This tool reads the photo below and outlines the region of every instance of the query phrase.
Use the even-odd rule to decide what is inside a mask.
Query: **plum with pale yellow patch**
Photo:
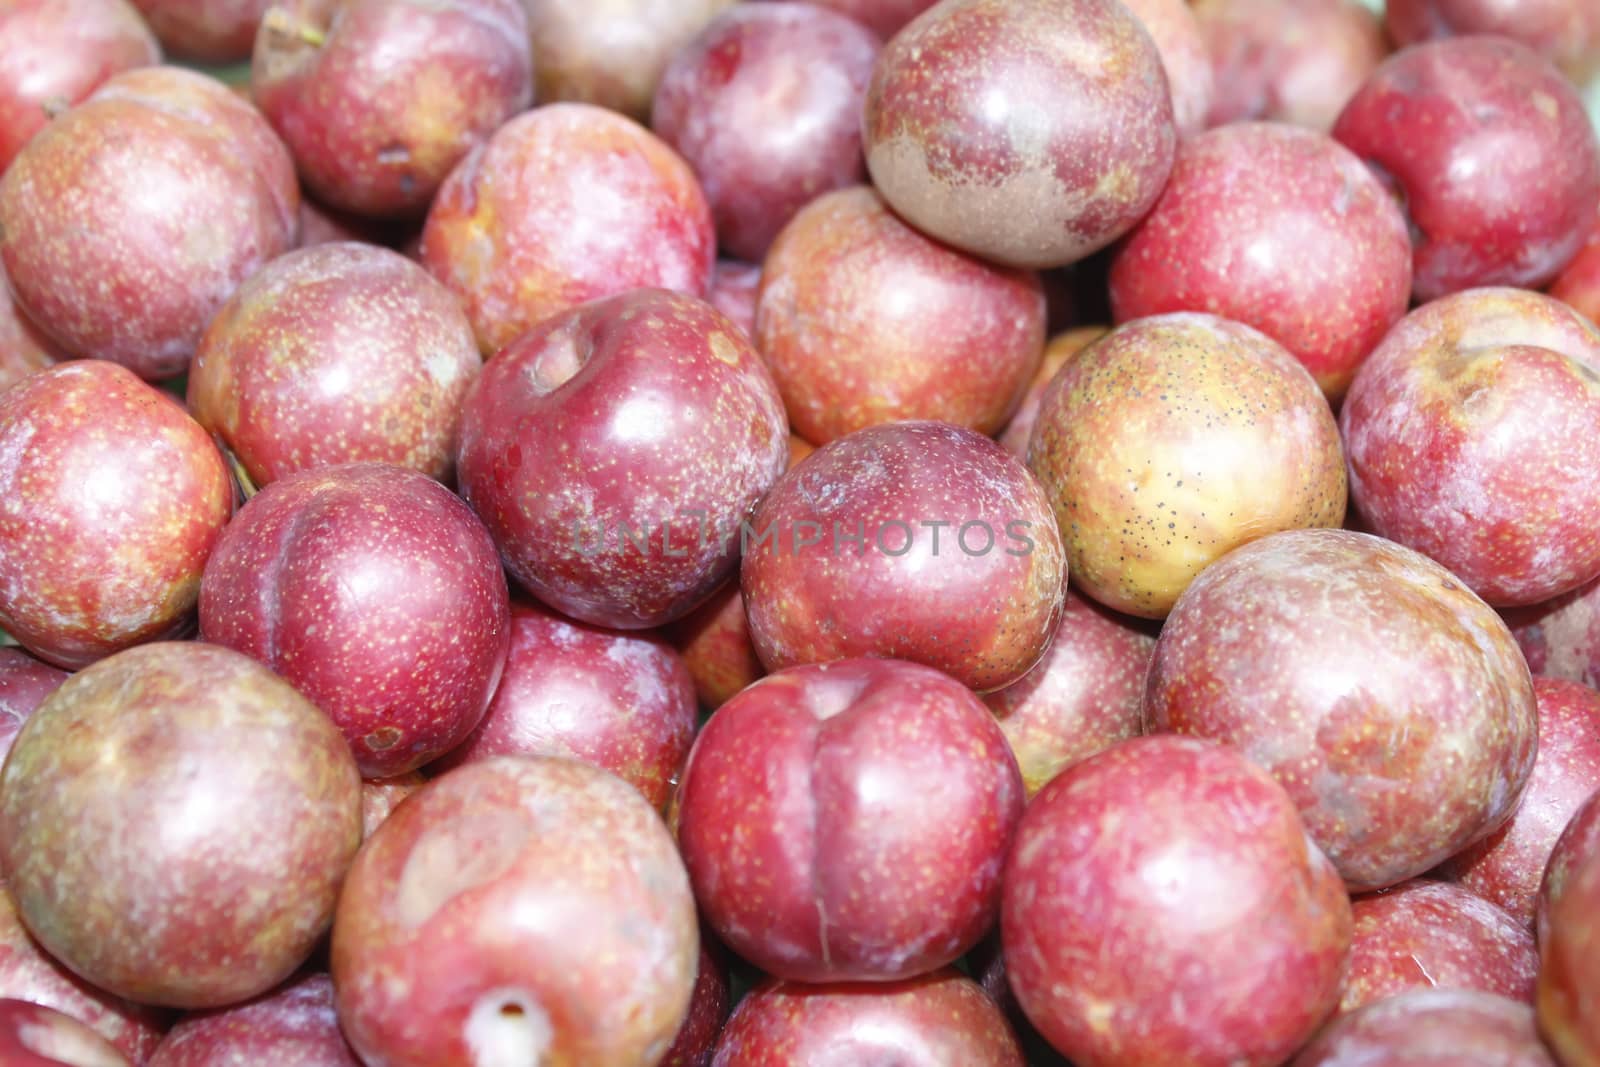
[[[710,1067],[772,1067],[795,1064],[891,1064],[900,1067],[1022,1067],[1026,1062],[1006,1019],[976,983],[952,968],[894,982],[811,984],[769,980],[756,987],[738,1004],[717,1046]]]
[[[329,714],[342,730],[365,777],[386,777],[417,769],[461,743],[483,718],[503,671],[511,632],[507,582],[488,532],[461,499],[422,473],[382,463],[352,463],[301,472],[276,481],[251,498],[224,532],[205,568],[200,597],[201,638],[246,653],[280,673]]]
[[[549,319],[488,362],[466,401],[457,463],[462,493],[488,526],[512,575],[533,595],[575,619],[619,629],[645,629],[678,619],[705,601],[737,568],[742,522],[784,469],[789,435],[781,401],[768,371],[738,326],[702,300],[661,290],[641,290],[590,303]]]
[[[1167,736],[1127,740],[1061,773],[1034,798],[1023,817],[1007,866],[1000,927],[1005,971],[1022,1010],[1054,1048],[1076,1063],[1275,1067],[1306,1041],[1334,1008],[1351,938],[1350,904],[1336,871],[1308,837],[1291,799],[1271,777],[1234,750],[1208,741]]]
[[[1157,45],[1133,13],[1115,0],[947,0],[921,15],[892,38],[881,53],[865,105],[863,128],[868,171],[882,195],[906,221],[939,239],[998,263],[1037,268],[1063,266],[1106,246],[1131,228],[1154,202],[1171,169],[1177,138],[1168,81]]]
[[[1590,855],[1600,855],[1600,790],[1596,790],[1580,806],[1567,823],[1551,852],[1540,889],[1535,926],[1536,939],[1541,949],[1546,946],[1549,935],[1549,912],[1564,894],[1568,883],[1577,869]]]
[[[1144,701],[1146,731],[1197,735],[1228,743],[1274,774],[1296,802],[1312,835],[1354,891],[1378,889],[1421,874],[1499,829],[1510,818],[1528,785],[1537,746],[1537,714],[1531,675],[1501,618],[1444,568],[1416,552],[1374,536],[1342,530],[1302,530],[1272,534],[1227,554],[1192,583],[1169,616],[1158,639]]]
[[[222,83],[194,71],[152,66],[118,74],[34,137],[0,179],[0,257],[17,303],[40,329],[72,356],[113,360],[152,380],[184,371],[207,323],[245,278],[296,243],[299,195],[291,157],[261,115]]]
[[[1181,145],[1172,177],[1153,210],[1118,249],[1110,274],[1112,308],[1118,322],[1178,311],[1205,311],[1253,326],[1279,342],[1307,366],[1331,400],[1341,397],[1359,365],[1408,309],[1412,285],[1412,248],[1404,215],[1378,179],[1346,148],[1322,133],[1280,123],[1236,123],[1210,131]]]
[[[1074,581],[1089,595],[1112,609],[1147,618],[1164,618],[1192,578],[1229,550],[1263,535],[1287,529],[1338,525],[1344,518],[1347,499],[1344,459],[1334,417],[1311,374],[1281,345],[1249,326],[1201,313],[1174,313],[1128,322],[1068,361],[1041,398],[1026,458],[1054,508]]]
[[[1039,365],[1045,340],[1046,302],[1036,273],[998,267],[931,240],[899,219],[870,186],[853,186],[811,200],[782,232],[764,262],[755,320],[755,341],[779,385],[795,432],[818,446],[868,426],[909,419],[934,419],[993,435],[1007,423]]]
[[[512,605],[510,648],[503,674],[487,712],[473,733],[434,766],[441,770],[500,755],[557,756],[580,760],[611,772],[635,786],[657,809],[664,807],[693,742],[698,716],[693,681],[683,658],[656,634],[612,631],[567,619],[539,605],[519,603]]]
[[[268,994],[242,1004],[185,1017],[168,1033],[149,1061],[149,1067],[218,1067],[223,1064],[258,1065],[277,1067],[361,1067],[339,1029],[332,980],[324,973],[309,973],[295,979]]]
[[[1417,878],[1381,892],[1358,896],[1353,900],[1354,932],[1350,960],[1340,998],[1340,1015],[1413,989],[1442,988],[1479,990],[1531,1004],[1539,958],[1531,931],[1494,904],[1455,884]]]
[[[1536,994],[1537,1008],[1542,1031],[1565,1065],[1587,1065],[1600,1062],[1600,794],[1596,794],[1570,825],[1552,857],[1539,924],[1538,939],[1542,955]]]
[[[108,78],[123,70],[160,63],[161,48],[135,8],[125,0],[13,0],[0,13],[0,173],[4,172],[20,149],[57,114],[82,100]]]
[[[460,767],[433,781],[399,808],[363,848],[345,884],[332,936],[332,970],[341,1025],[363,1062],[399,1067],[462,1067],[490,1063],[568,1063],[594,1067],[634,1067],[661,1061],[689,1010],[696,973],[697,933],[695,906],[682,862],[661,818],[632,786],[605,772],[571,760],[543,757],[500,757]]]
[[[60,667],[77,668],[138,642],[177,635],[191,627],[204,564],[234,509],[234,487],[222,457],[203,429],[168,395],[144,383],[122,366],[98,360],[68,362],[30,376],[0,394],[0,626],[36,656]]]
[[[470,323],[453,295],[422,268],[395,251],[351,242],[338,242],[287,253],[247,280],[214,318],[199,344],[187,381],[188,405],[195,418],[225,444],[258,488],[293,472],[348,462],[377,461],[408,467],[443,481],[452,474],[462,403],[482,364]]]
[[[1155,636],[1068,589],[1061,621],[1042,661],[1020,680],[983,698],[998,720],[1016,756],[1030,797],[1065,769],[1113,745],[1143,732],[1142,703],[1145,680],[1155,643]]]
[[[1345,105],[1391,50],[1379,18],[1362,0],[1194,0],[1193,9],[1208,47],[1216,86],[1207,124],[1214,127],[1245,120],[1281,121],[1325,132],[1331,129]]]
[[[1393,329],[1358,371],[1341,413],[1354,502],[1375,533],[1422,552],[1443,564],[1479,595],[1495,606],[1530,605],[1569,592],[1600,573],[1600,331],[1564,304],[1541,294],[1508,288],[1461,292],[1418,308]]]
[[[502,124],[532,103],[532,66],[526,16],[521,0],[279,0],[265,15],[252,60],[251,87],[255,101],[285,141],[309,190],[332,206],[367,216],[407,216],[423,213],[454,166]]]
[[[983,693],[1017,681],[1041,659],[1058,624],[1068,574],[1061,540],[1045,494],[1019,461],[991,440],[971,430],[933,421],[905,421],[870,427],[828,443],[778,480],[747,524],[740,576],[751,636],[760,659],[770,669],[858,656],[882,656],[927,664]]]
[[[1290,1062],[1290,1067],[1459,1067],[1465,1060],[1495,1067],[1558,1067],[1539,1035],[1533,1010],[1526,1003],[1478,991],[1450,989],[1421,989],[1390,997],[1337,1020]]]
[[[709,292],[715,263],[715,231],[708,203],[689,165],[655,135],[626,117],[585,104],[548,104],[508,121],[483,145],[473,149],[444,182],[430,210],[422,233],[422,263],[464,301],[485,355],[492,355],[544,320],[583,303],[641,288],[658,287],[700,297]]]
[[[598,8],[594,0],[523,0],[528,12],[538,96],[541,101],[569,101],[593,104],[643,122],[648,119],[655,90],[670,60],[735,0],[604,0]]]
[[[197,642],[159,642],[119,653],[77,673],[42,704],[21,730],[0,775],[0,856],[7,887],[27,928],[52,955],[101,989],[144,1003],[191,1009],[224,1006],[262,993],[285,979],[307,959],[329,927],[339,887],[361,841],[360,780],[348,748],[333,722],[285,681],[245,655]]]
[[[1022,780],[1003,734],[983,704],[954,679],[930,668],[892,659],[853,659],[782,670],[750,686],[715,712],[696,741],[680,784],[675,815],[678,839],[703,915],[722,942],[769,974],[797,981],[885,981],[907,978],[950,963],[974,945],[996,918],[1002,862],[1025,801]]]
[[[1573,681],[1535,676],[1534,687],[1538,708],[1538,751],[1527,791],[1513,818],[1494,835],[1458,854],[1440,868],[1439,875],[1453,879],[1501,908],[1531,929],[1535,922],[1541,887],[1555,844],[1583,803],[1600,788],[1600,693]]]
[[[1538,288],[1552,281],[1582,247],[1600,201],[1600,135],[1590,121],[1577,89],[1543,58],[1517,41],[1495,36],[1470,36],[1427,42],[1404,49],[1381,64],[1351,99],[1334,125],[1333,136],[1385,176],[1401,199],[1413,229],[1415,299],[1424,302],[1473,287],[1496,286]]]

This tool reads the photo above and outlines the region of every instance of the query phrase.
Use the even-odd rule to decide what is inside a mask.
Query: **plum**
[[[477,728],[436,766],[443,769],[499,755],[550,755],[577,759],[607,770],[632,784],[657,808],[663,808],[686,759],[698,724],[693,681],[681,657],[662,638],[646,633],[613,631],[572,621],[538,606],[519,603],[512,606],[509,650],[504,673],[487,711]]]
[[[1065,330],[1055,335],[1047,342],[1042,360],[1016,411],[997,438],[1003,447],[1025,461],[1029,441],[1037,418],[1040,402],[1050,383],[1063,366],[1090,345],[1102,338],[1109,331],[1105,326],[1089,325]]]
[[[71,675],[67,672],[51,666],[15,648],[0,648],[0,760],[8,751],[23,723],[52,692]]]
[[[1171,169],[1177,138],[1168,83],[1157,46],[1134,14],[1116,0],[945,0],[917,18],[884,46],[868,93],[863,120],[865,153],[873,182],[898,214],[933,237],[997,262],[1026,267],[1058,267],[1081,259],[1125,234],[1153,204]]]
[[[82,100],[108,78],[124,70],[157,64],[161,62],[161,48],[135,8],[125,0],[12,0],[0,14],[0,173],[4,172],[22,147],[57,114]]]
[[[1571,872],[1564,876],[1559,892],[1550,898],[1541,940],[1542,957],[1537,986],[1537,1007],[1541,1031],[1561,1062],[1569,1067],[1583,1067],[1600,1061],[1600,835],[1594,832],[1592,819],[1581,843],[1582,847],[1571,856]]]
[[[36,135],[0,179],[0,256],[16,301],[40,329],[72,356],[114,360],[153,380],[183,372],[208,321],[246,277],[295,244],[299,196],[291,157],[261,115],[216,79],[173,67],[151,67],[120,73]]]
[[[655,288],[598,300],[548,319],[488,363],[465,401],[457,464],[462,494],[484,520],[514,578],[539,599],[580,621],[620,629],[649,628],[682,617],[709,597],[736,568],[744,518],[783,470],[788,450],[787,421],[772,377],[738,326],[703,301]]]
[[[0,271],[0,390],[14,382],[35,372],[50,367],[60,360],[64,355],[56,345],[46,337],[20,312],[11,296],[2,271]]]
[[[192,1009],[233,1004],[275,986],[302,964],[329,928],[339,887],[361,841],[360,780],[348,748],[333,722],[282,679],[241,653],[195,642],[159,642],[124,651],[81,670],[54,692],[23,726],[0,773],[0,864],[22,920],[47,951],[100,988],[142,1003]]]
[[[779,230],[809,201],[830,190],[860,183],[865,177],[860,114],[880,43],[868,29],[843,16],[808,3],[737,4],[711,22],[692,42],[673,57],[655,93],[651,128],[685,157],[698,176],[714,215],[721,249],[734,257],[760,263]]]
[[[1563,895],[1574,873],[1590,855],[1600,854],[1600,790],[1596,790],[1578,809],[1566,825],[1552,850],[1541,885],[1536,917],[1536,939],[1542,950],[1547,944],[1549,935],[1548,922],[1550,911]]]
[[[0,999],[0,1061],[11,1067],[130,1067],[128,1059],[117,1048],[85,1024],[53,1008],[16,999]]]
[[[687,1017],[659,1067],[709,1067],[718,1040],[732,1007],[728,970],[719,953],[714,953],[702,934],[700,950],[691,1002]]]
[[[1114,610],[1149,618],[1163,618],[1195,575],[1232,548],[1274,531],[1337,525],[1346,513],[1346,472],[1336,423],[1312,375],[1281,345],[1249,326],[1204,313],[1173,313],[1128,322],[1071,359],[1042,395],[1029,445],[1028,464],[1049,497],[1064,539],[1071,575],[1085,593]]]
[[[452,474],[462,403],[482,364],[471,326],[453,294],[416,264],[394,251],[357,243],[336,242],[287,253],[247,280],[212,320],[199,345],[187,379],[188,404],[196,419],[230,449],[257,488],[293,472],[348,462],[379,461],[410,467],[441,480]]]
[[[1337,872],[1308,838],[1293,801],[1272,778],[1233,749],[1203,740],[1167,736],[1127,740],[1062,772],[1035,797],[1024,814],[1006,869],[1000,931],[1007,978],[1024,1012],[1054,1048],[1075,1062],[1101,1064],[1277,1065],[1305,1042],[1334,1007],[1351,937],[1351,908]]]
[[[277,990],[249,1002],[221,1010],[191,1015],[179,1021],[163,1040],[150,1060],[149,1067],[218,1067],[223,1064],[269,1064],[273,1067],[361,1067],[338,1027],[332,981],[326,974],[312,973],[298,977]]]
[[[491,538],[464,502],[421,472],[380,463],[353,463],[302,472],[276,481],[252,498],[221,536],[206,567],[200,595],[201,638],[249,654],[283,675],[333,718],[349,743],[364,777],[388,777],[417,769],[461,743],[482,720],[505,666],[510,634],[509,593]]]
[[[429,212],[422,235],[422,263],[464,301],[484,354],[491,356],[546,319],[581,304],[641,287],[660,287],[702,297],[709,291],[715,260],[715,231],[709,207],[689,165],[655,135],[621,115],[583,104],[548,104],[510,120],[465,158],[444,182]]]
[[[1400,48],[1450,36],[1492,34],[1517,40],[1554,62],[1579,84],[1600,65],[1600,9],[1587,0],[1387,0],[1384,9],[1386,30]]]
[[[363,820],[363,840],[369,838],[403,800],[426,783],[426,779],[419,770],[404,774],[383,778],[363,780],[361,789]]]
[[[285,141],[308,188],[329,205],[363,215],[384,217],[422,214],[455,165],[506,121],[532,103],[532,68],[526,15],[521,0],[280,0],[266,13],[252,59],[251,87],[254,100]]]
[[[1215,90],[1214,77],[1207,43],[1188,0],[1123,0],[1124,5],[1139,19],[1150,35],[1159,53],[1171,92],[1174,126],[1180,137],[1193,136],[1205,128]]]
[[[505,757],[464,765],[436,779],[400,806],[361,851],[341,894],[331,951],[339,1018],[361,1061],[397,1067],[465,1067],[484,1064],[572,1063],[592,1067],[632,1067],[660,1062],[686,1017],[695,980],[697,932],[694,902],[678,851],[660,817],[634,788],[604,771],[558,757]]]
[[[675,812],[678,838],[698,901],[710,926],[736,953],[777,977],[806,982],[885,981],[907,978],[953,962],[993,924],[999,900],[1001,865],[1025,799],[1021,777],[1004,736],[984,705],[955,680],[926,666],[886,659],[853,659],[780,671],[752,685],[719,709],[697,739],[682,777]]]
[[[1344,1016],[1326,1029],[1290,1063],[1290,1067],[1459,1067],[1466,1062],[1489,1067],[1558,1067],[1540,1040],[1533,1011],[1527,1004],[1479,991],[1448,989],[1424,989],[1398,995]]]
[[[749,338],[754,338],[756,307],[762,270],[761,266],[728,259],[719,259],[715,267],[713,281],[706,300],[737,324]]]
[[[980,693],[999,689],[1018,680],[1041,659],[1059,622],[1067,565],[1045,494],[1019,461],[989,439],[967,429],[933,421],[904,421],[859,430],[821,448],[777,481],[745,527],[741,579],[751,638],[768,670],[870,654],[935,666]]]
[[[1499,829],[1513,815],[1530,779],[1537,745],[1537,712],[1531,676],[1502,620],[1446,570],[1418,553],[1370,535],[1340,530],[1304,530],[1268,535],[1221,558],[1192,583],[1167,620],[1157,644],[1144,699],[1145,729],[1203,736],[1232,744],[1275,775],[1297,803],[1312,837],[1329,856],[1353,891],[1384,888],[1420,874]]]
[[[205,432],[170,396],[146,384],[121,365],[103,361],[73,361],[30,376],[0,394],[0,626],[35,655],[61,667],[76,668],[142,641],[177,635],[191,628],[203,567],[234,507],[234,487],[223,459]]]
[[[871,187],[857,186],[822,195],[808,204],[780,234],[764,263],[756,313],[755,340],[782,393],[794,431],[817,446],[868,426],[910,419],[934,419],[993,435],[1007,424],[1040,363],[1045,342],[1046,302],[1036,273],[997,267],[929,239],[899,219]]]
[[[193,61],[218,65],[235,63],[248,59],[260,25],[273,0],[133,0],[165,47],[177,56]]]

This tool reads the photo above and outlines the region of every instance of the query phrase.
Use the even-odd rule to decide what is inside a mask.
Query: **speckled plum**
[[[225,1064],[269,1064],[273,1067],[362,1067],[339,1030],[332,981],[325,973],[311,973],[295,979],[278,990],[241,1005],[182,1018],[166,1036],[151,1058],[149,1067],[220,1067]]]
[[[363,780],[361,789],[363,824],[363,840],[369,838],[401,802],[424,785],[427,779],[420,772],[415,771],[386,778]]]
[[[235,63],[248,59],[262,19],[274,0],[133,0],[167,50],[182,58],[218,65]]]
[[[1055,1048],[1074,1062],[1092,1064],[1278,1065],[1306,1040],[1334,1007],[1350,941],[1350,905],[1337,873],[1307,835],[1292,801],[1270,776],[1228,747],[1192,738],[1158,737],[1127,740],[1061,773],[1034,798],[1023,817],[1006,869],[1001,921],[1004,962],[1011,988],[1029,1019]]]
[[[502,679],[482,721],[466,741],[446,756],[440,766],[447,768],[500,755],[559,756],[584,761],[619,776],[633,785],[658,809],[664,806],[694,740],[698,716],[693,681],[681,657],[661,638],[652,634],[617,632],[568,620],[540,606],[519,603],[512,607],[510,649]]]
[[[593,1067],[627,1067],[658,1062],[674,1039],[691,1003],[698,944],[694,900],[674,843],[662,820],[635,789],[608,773],[565,758],[501,757],[458,768],[435,780],[400,807],[364,847],[347,880],[333,930],[332,965],[340,1022],[363,1062],[386,1067],[473,1067],[487,1063],[570,1063]]]
[[[1024,786],[1005,737],[984,705],[954,679],[930,668],[897,660],[855,659],[777,671],[724,704],[701,730],[683,774],[675,808],[678,838],[702,913],[722,942],[770,975],[798,981],[884,981],[911,977],[952,962],[975,943],[995,920],[1002,863],[1025,800]]]
[[[1374,532],[1436,558],[1486,601],[1497,606],[1529,605],[1565,593],[1600,574],[1600,474],[1600,372],[1600,331],[1557,299],[1522,290],[1488,289],[1457,293],[1414,310],[1386,337],[1358,372],[1340,415],[1349,465],[1352,497]]]
[[[935,4],[938,0],[811,0],[814,4],[843,14],[868,27],[882,40],[887,40],[917,16]]]
[[[1036,273],[997,267],[934,241],[900,220],[870,186],[855,186],[813,199],[780,234],[764,263],[755,324],[755,340],[782,393],[795,431],[817,446],[868,426],[908,419],[933,419],[991,434],[1005,427],[1039,365],[1045,343],[1046,301]]]
[[[191,626],[203,567],[232,511],[235,492],[223,459],[202,428],[167,394],[143,383],[124,367],[103,361],[75,361],[30,376],[0,394],[0,627],[41,659],[73,669],[141,641],[175,635]]]
[[[756,307],[762,270],[761,265],[723,259],[717,262],[707,301],[741,327],[749,338],[754,338]]]
[[[1592,321],[1600,321],[1600,216],[1596,222],[1584,247],[1555,280],[1548,290],[1551,295],[1565,302]],[[1597,88],[1596,100],[1600,102],[1600,76],[1594,83]]]
[[[815,985],[769,980],[748,994],[733,1012],[711,1063],[713,1067],[773,1067],[795,1064],[893,1064],[900,1067],[1022,1067],[1026,1061],[1005,1018],[974,981],[953,970],[947,969],[895,982]]]
[[[824,192],[862,182],[866,173],[861,144],[861,110],[880,44],[871,31],[851,19],[809,3],[743,4],[732,6],[672,58],[656,90],[650,127],[686,158],[698,176],[714,216],[721,248],[732,256],[760,263],[779,230],[808,202]]]
[[[1156,638],[1127,619],[1118,617],[1069,589],[1059,627],[1044,658],[1022,679],[983,698],[997,718],[1018,761],[1030,797],[1063,770],[1123,740],[1142,734],[1142,697]]]
[[[1335,1021],[1291,1062],[1291,1067],[1459,1067],[1468,1062],[1486,1067],[1558,1067],[1540,1040],[1533,1011],[1527,1004],[1479,991],[1441,989],[1413,991],[1381,1001]]]
[[[1600,142],[1574,86],[1535,52],[1507,38],[1474,35],[1415,45],[1386,60],[1359,89],[1334,125],[1334,136],[1391,180],[1403,201],[1413,229],[1415,298],[1423,302],[1475,286],[1539,287],[1551,281],[1580,250],[1600,199]]]
[[[92,665],[65,682],[24,724],[0,773],[0,864],[24,925],[51,954],[96,986],[143,1003],[191,1009],[226,1005],[258,994],[281,982],[307,958],[328,928],[341,882],[361,840],[360,780],[348,748],[331,720],[282,679],[244,655],[198,642],[158,642],[122,652]]]
[[[255,495],[223,533],[206,567],[200,595],[200,632],[203,639],[244,652],[279,672],[332,717],[344,734],[365,777],[386,777],[412,771],[460,744],[481,721],[504,668],[511,633],[507,582],[488,534],[460,498],[421,473],[383,463],[341,464],[285,477]]]
[[[1590,803],[1574,823],[1558,849],[1562,870],[1556,873],[1556,857],[1552,857],[1552,872],[1559,881],[1547,890],[1546,908],[1540,923],[1541,964],[1537,986],[1537,1009],[1543,1034],[1564,1065],[1583,1067],[1600,1061],[1600,818],[1593,817],[1600,804]]]
[[[1045,348],[1043,358],[1016,411],[997,438],[1000,444],[1025,462],[1028,444],[1037,418],[1040,402],[1050,383],[1063,366],[1087,347],[1102,338],[1108,331],[1107,327],[1096,325],[1069,328],[1051,338]]]
[[[688,1014],[673,1043],[660,1063],[660,1067],[710,1067],[712,1055],[732,1007],[728,969],[718,955],[714,954],[702,936],[694,986]]]
[[[21,313],[11,296],[2,271],[0,271],[0,391],[17,380],[53,365],[63,357],[62,351]]]
[[[1517,40],[1553,61],[1579,85],[1600,63],[1600,8],[1587,0],[1387,0],[1384,6],[1385,28],[1399,48],[1425,41],[1455,36],[1490,34]]]
[[[1538,944],[1543,948],[1548,940],[1548,916],[1551,908],[1565,892],[1567,884],[1576,869],[1591,855],[1600,854],[1600,790],[1596,790],[1575,812],[1562,832],[1551,852],[1541,886],[1537,909],[1535,933]]]
[[[1496,906],[1457,884],[1417,878],[1384,891],[1359,896],[1353,901],[1354,931],[1349,964],[1338,1009],[1343,1014],[1412,989],[1439,988],[1477,989],[1531,1004],[1539,960],[1531,930]]]
[[[118,72],[161,62],[160,46],[134,7],[124,0],[13,0],[0,15],[0,173],[4,172],[18,152],[52,117],[86,97],[105,80]]]
[[[1215,90],[1213,73],[1207,44],[1188,0],[1123,0],[1124,5],[1138,18],[1152,38],[1163,64],[1170,89],[1174,124],[1179,137],[1193,136],[1205,128]]]
[[[710,209],[690,167],[659,138],[625,117],[586,104],[553,104],[537,108],[504,124],[485,145],[473,150],[445,181],[429,212],[422,238],[423,264],[463,300],[485,355],[493,354],[542,321],[582,303],[644,287],[659,287],[702,297],[709,291],[715,260],[715,235]]]
[[[770,669],[868,655],[910,660],[937,668],[982,693],[1014,683],[1043,657],[1058,624],[1068,571],[1060,538],[1044,492],[1017,459],[975,431],[935,422],[909,421],[861,429],[820,449],[778,481],[745,527],[741,580],[751,637],[762,662]]]
[[[434,478],[448,478],[453,468],[462,403],[482,364],[471,326],[453,293],[397,251],[341,241],[283,255],[245,282],[211,322],[197,349],[187,381],[189,407],[198,421],[227,445],[258,488],[289,473],[347,462],[378,461],[414,468]]]
[[[0,179],[0,257],[17,301],[37,325],[71,355],[114,360],[151,379],[183,372],[208,321],[246,277],[295,244],[299,195],[290,155],[259,113],[224,85],[202,74],[172,67],[150,67],[118,74],[34,138]]]
[[[130,1060],[134,1067],[143,1067],[161,1040],[168,1023],[168,1012],[139,1006],[89,985],[48,955],[26,931],[19,920],[9,894],[0,891],[0,997],[13,998],[54,1008],[84,1023],[107,1040]]]
[[[704,601],[736,568],[744,518],[784,469],[789,442],[781,398],[761,359],[737,326],[703,301],[661,290],[640,290],[588,304],[547,320],[488,363],[465,402],[458,459],[461,492],[485,521],[512,575],[539,599],[580,620],[624,630],[657,626],[682,616]]]
[[[1163,618],[1192,579],[1228,550],[1270,532],[1340,524],[1347,498],[1344,460],[1335,419],[1310,373],[1281,345],[1249,326],[1201,313],[1173,313],[1127,323],[1070,360],[1042,396],[1028,450],[1028,464],[1049,498],[1063,536],[1072,577],[1086,594],[1118,611],[1149,618]]]
[[[1354,891],[1382,888],[1422,873],[1499,829],[1512,815],[1526,788],[1535,759],[1537,723],[1533,679],[1500,618],[1447,571],[1420,554],[1370,535],[1340,530],[1308,530],[1273,534],[1227,554],[1192,583],[1162,628],[1148,680],[1144,709],[1146,729],[1205,736],[1229,743],[1273,773],[1296,801],[1311,833]]]
[[[1600,693],[1572,681],[1536,677],[1533,684],[1538,706],[1538,748],[1534,769],[1524,798],[1513,817],[1500,831],[1448,861],[1440,871],[1498,906],[1531,929],[1535,921],[1541,886],[1553,847],[1577,811],[1600,786]]]
[[[1322,133],[1281,123],[1234,123],[1187,141],[1180,147],[1172,177],[1151,213],[1119,248],[1110,273],[1112,308],[1118,322],[1176,311],[1206,311],[1253,326],[1279,342],[1305,365],[1332,400],[1343,395],[1358,365],[1408,310],[1412,285],[1412,250],[1405,217],[1378,179],[1347,149]]]
[[[873,182],[896,211],[921,230],[970,252],[1015,266],[1056,267],[1081,259],[1123,235],[1150,208],[1169,175],[1177,139],[1167,78],[1157,46],[1131,11],[1115,0],[947,0],[921,15],[885,45],[869,90],[863,117],[864,149]]]
[[[11,1067],[130,1067],[128,1059],[116,1047],[83,1023],[55,1009],[17,999],[0,999],[0,1061]]]
[[[0,760],[5,756],[22,724],[43,701],[69,677],[69,673],[49,665],[16,648],[0,648]]]
[[[1208,121],[1211,126],[1252,119],[1287,122],[1326,132],[1332,128],[1342,109],[1390,51],[1378,16],[1361,0],[1196,0],[1192,6],[1208,45],[1216,85]]]
[[[251,88],[254,100],[289,147],[305,185],[327,204],[364,215],[401,216],[423,213],[454,166],[502,124],[532,103],[532,68],[526,14],[521,0],[278,0],[266,15],[252,57]]]
[[[607,0],[604,9],[597,9],[592,0],[524,0],[528,10],[539,99],[546,101],[579,101],[619,112],[641,122],[648,118],[657,85],[671,58],[736,0]]]

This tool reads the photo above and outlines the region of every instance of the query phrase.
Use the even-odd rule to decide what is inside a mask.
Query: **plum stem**
[[[281,8],[274,7],[267,12],[262,21],[264,27],[270,32],[299,40],[313,47],[321,47],[326,41],[326,35],[315,26],[291,16]]]

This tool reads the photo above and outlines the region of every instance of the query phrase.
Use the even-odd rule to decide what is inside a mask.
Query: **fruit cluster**
[[[0,0],[0,1023],[0,1067],[1413,1067],[1600,1067],[1600,175],[1600,3],[1590,0],[1098,0]]]

